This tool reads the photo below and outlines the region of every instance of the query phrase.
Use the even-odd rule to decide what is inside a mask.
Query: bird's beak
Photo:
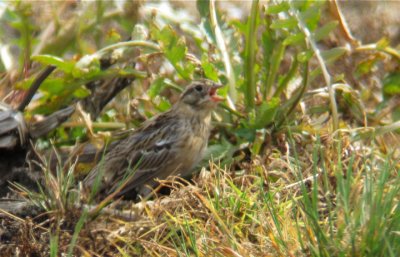
[[[215,102],[220,102],[226,99],[224,99],[224,98],[216,94],[218,89],[224,86],[220,84],[212,84],[214,85],[210,88],[209,93],[211,100]]]

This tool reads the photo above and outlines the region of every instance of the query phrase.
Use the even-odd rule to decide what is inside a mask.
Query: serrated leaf
[[[218,72],[214,66],[208,60],[207,56],[205,55],[202,56],[201,65],[202,67],[206,77],[214,81],[218,81]]]
[[[188,62],[183,64],[183,62],[187,52],[187,49],[185,41],[183,37],[179,37],[176,33],[171,26],[166,26],[160,31],[156,31],[155,35],[165,56],[172,65],[175,68],[179,75],[185,79],[190,79],[191,75],[195,69],[194,65]]]
[[[179,38],[175,31],[169,26],[165,26],[159,33],[158,35],[158,39],[163,50],[165,55],[172,64],[174,65],[178,62],[182,60],[185,56],[187,49],[184,41],[183,38]]]
[[[72,68],[73,69],[75,64],[72,62],[67,62],[65,61],[61,58],[55,56],[49,55],[35,55],[37,56],[32,56],[32,58],[31,59],[45,65],[51,65],[55,66],[59,69],[69,74],[70,73],[72,72]]]

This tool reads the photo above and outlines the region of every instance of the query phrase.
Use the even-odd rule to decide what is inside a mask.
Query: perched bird
[[[157,185],[156,179],[164,179],[171,175],[189,175],[194,166],[200,161],[207,146],[211,125],[211,112],[222,99],[215,92],[222,86],[206,79],[192,82],[184,91],[170,110],[160,114],[145,122],[131,135],[117,143],[104,157],[102,161],[93,168],[84,180],[83,185],[90,190],[99,178],[99,191],[108,194],[120,190],[117,195],[132,199],[139,195],[143,197],[148,196]],[[121,183],[123,183],[121,191]]]

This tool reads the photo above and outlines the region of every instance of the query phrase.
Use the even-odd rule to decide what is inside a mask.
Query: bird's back
[[[99,192],[111,193],[118,189],[123,182],[125,184],[119,193],[123,195],[132,194],[148,195],[156,184],[155,179],[164,179],[170,175],[188,174],[193,167],[199,162],[207,145],[207,141],[209,132],[209,121],[195,121],[182,117],[172,110],[164,113],[147,122],[130,136],[120,141],[116,147],[106,154],[102,161],[91,171],[84,181],[86,187],[91,188],[99,175]]]

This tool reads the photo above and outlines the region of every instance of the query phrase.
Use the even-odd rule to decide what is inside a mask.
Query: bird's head
[[[217,89],[223,86],[210,80],[203,79],[201,80],[197,80],[192,82],[185,90],[182,94],[179,101],[180,102],[189,106],[193,109],[198,111],[205,110],[210,110],[214,108],[220,102],[224,100],[223,98],[217,95]]]

